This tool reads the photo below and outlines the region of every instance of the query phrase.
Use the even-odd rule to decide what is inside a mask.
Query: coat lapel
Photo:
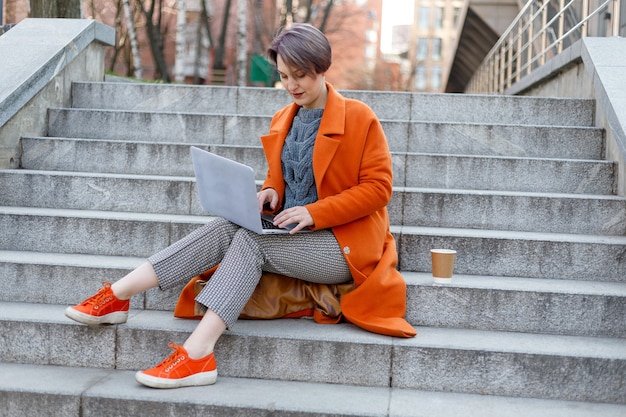
[[[327,101],[322,118],[316,139],[313,152],[313,168],[315,179],[318,189],[318,194],[320,191],[319,187],[342,139],[336,138],[344,134],[345,130],[345,99],[335,91],[333,87],[327,83],[328,93]]]
[[[299,107],[294,103],[278,119],[273,122],[274,129],[267,135],[261,136],[261,141],[269,166],[276,167],[276,175],[282,177],[283,177],[281,159],[282,149],[287,135],[290,129],[293,119],[298,111]],[[282,191],[277,190],[280,194]]]
[[[319,194],[320,192],[320,185],[342,139],[340,139],[345,131],[345,99],[327,82],[328,94],[327,101],[321,121],[313,151],[313,171]],[[269,165],[278,168],[278,173],[282,176],[281,154],[284,143],[294,118],[300,108],[294,103],[279,119],[274,121],[274,128],[271,134],[260,137]]]

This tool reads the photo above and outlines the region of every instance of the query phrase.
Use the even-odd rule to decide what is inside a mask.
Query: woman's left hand
[[[314,221],[308,210],[303,206],[296,206],[282,211],[275,216],[274,220],[274,224],[279,227],[284,227],[297,222],[297,226],[290,231],[290,235],[296,233],[306,227],[310,226],[314,226]]]

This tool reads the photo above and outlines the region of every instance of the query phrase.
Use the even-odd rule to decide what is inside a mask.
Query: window
[[[418,66],[415,71],[415,88],[418,90],[425,90],[427,85],[426,74],[426,67],[424,66]]]
[[[438,90],[441,88],[442,80],[442,74],[441,67],[435,66],[431,68],[431,72],[430,85],[432,90]]]
[[[442,50],[442,39],[440,38],[435,38],[433,39],[432,40],[432,57],[431,55],[432,60],[436,61],[440,61],[442,58],[442,54],[441,56]]]
[[[419,38],[418,41],[416,57],[418,61],[423,61],[427,59],[428,53],[428,39],[426,38]]]
[[[430,8],[428,7],[420,7],[419,10],[419,29],[429,29],[430,25]]]
[[[440,7],[436,7],[434,11],[435,14],[434,19],[434,29],[438,30],[443,28],[443,26],[444,8]]]
[[[461,9],[460,7],[456,7],[454,8],[453,21],[453,27],[456,28],[457,28],[459,23],[461,11]]]

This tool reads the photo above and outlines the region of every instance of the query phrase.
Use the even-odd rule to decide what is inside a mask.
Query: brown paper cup
[[[435,283],[450,283],[452,278],[456,253],[456,250],[444,249],[431,249],[432,265],[432,275]]]

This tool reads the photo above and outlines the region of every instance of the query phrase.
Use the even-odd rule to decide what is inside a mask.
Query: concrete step
[[[626,235],[626,198],[614,196],[597,196],[574,194],[547,194],[429,189],[396,187],[389,208],[391,223],[396,225],[442,227],[459,227],[483,229],[615,235]],[[0,206],[16,206],[65,209],[103,210],[171,214],[186,214],[205,215],[197,199],[196,183],[192,178],[148,175],[97,174],[51,171],[15,170],[0,170],[0,180],[10,192],[0,195]]]
[[[268,132],[270,116],[251,116],[187,113],[174,113],[111,111],[75,109],[48,109],[48,136],[59,137],[88,138],[118,140],[186,143],[223,144],[228,137],[228,143],[236,145],[259,145],[259,136]]]
[[[626,315],[626,283],[604,282],[465,275],[455,274],[449,285],[434,285],[431,273],[402,272],[407,284],[407,319],[413,326],[422,326],[569,335],[609,337],[626,337],[626,324],[623,319]]]
[[[575,280],[618,282],[626,282],[626,263],[624,256],[626,249],[626,236],[612,236],[502,231],[453,228],[439,228],[403,226],[398,232],[400,269],[404,271],[429,272],[431,268],[430,248],[449,248],[458,250],[455,265],[455,271],[460,274],[536,278],[570,279]]]
[[[403,275],[407,283],[407,320],[413,325],[439,327],[605,337],[626,337],[626,324],[623,319],[626,313],[626,283],[601,282],[456,275],[449,286],[433,286],[431,274],[403,271]],[[28,302],[32,303],[74,305],[100,288],[102,281],[116,281],[145,260],[141,258],[90,255],[0,251],[0,280],[9,284],[0,295],[0,301]],[[132,308],[173,312],[182,285],[167,291],[151,290],[132,299]],[[44,276],[46,285],[41,284]]]
[[[174,415],[209,415],[217,417],[231,417],[235,415],[270,415],[278,417],[306,416],[437,417],[466,415],[488,417],[586,417],[590,416],[621,417],[626,413],[625,405],[464,394],[399,389],[384,387],[363,387],[346,385],[220,377],[214,386],[188,388],[180,390],[148,390],[135,382],[133,371],[65,367],[59,366],[0,363],[0,372],[7,377],[0,379],[0,395],[3,399],[3,416],[39,415],[44,408],[48,417],[77,417],[101,415],[103,409],[111,417]]]
[[[454,190],[398,187],[394,191],[394,196],[389,210],[393,219],[401,218],[401,222],[393,223],[409,226],[442,227],[491,230],[581,234],[626,236],[626,197],[579,194],[533,193],[498,191]],[[401,214],[397,212],[398,208],[402,210]]]
[[[403,340],[368,333],[349,324],[319,325],[309,320],[272,320],[268,321],[240,321],[222,336],[215,349],[220,375],[227,377],[340,384],[476,394],[499,395],[626,404],[626,393],[620,388],[626,368],[626,345],[623,340],[593,337],[543,335],[420,327],[416,338]],[[4,338],[11,341],[0,346],[4,362],[130,370],[149,368],[161,361],[169,352],[166,346],[169,340],[181,342],[196,325],[197,321],[174,319],[170,312],[146,311],[132,311],[127,324],[116,326],[89,327],[72,322],[63,315],[65,306],[12,303],[0,303],[0,326]]]
[[[52,248],[58,253],[80,253],[98,255],[127,256],[146,257],[166,247],[185,236],[213,218],[204,216],[120,212],[14,207],[1,207],[0,212],[0,229],[6,231],[0,238],[0,250],[9,250],[47,252]]]
[[[615,163],[611,161],[471,156],[392,152],[394,168],[394,186],[432,188],[587,194],[612,195],[615,178]],[[157,143],[58,138],[31,138],[22,138],[22,167],[27,169],[151,175],[194,176],[189,154],[189,144]],[[263,179],[267,168],[262,149],[258,146],[235,146],[223,145],[197,145],[219,154],[250,165],[255,170],[257,179]]]
[[[626,281],[626,263],[622,257],[626,246],[626,237],[571,234],[564,234],[429,227],[391,226],[399,245],[399,267],[404,271],[431,272],[430,249],[438,247],[454,248],[459,252],[455,270],[460,274],[566,279],[618,282]],[[7,232],[0,236],[0,250],[19,250],[47,252],[54,247],[54,252],[146,257],[178,240],[209,220],[206,216],[165,215],[159,214],[16,207],[0,207],[0,227]]]
[[[580,159],[603,159],[603,131],[597,128],[585,127],[544,126],[511,124],[500,124],[413,122],[408,125],[407,152],[455,154],[456,155],[474,155]],[[396,139],[404,136],[402,131],[406,126],[399,122],[382,122],[389,141],[392,135],[398,149],[403,143]]]
[[[602,130],[593,128],[552,127],[539,126],[478,124],[439,122],[394,121],[382,119],[382,123],[391,151],[479,155],[489,155],[601,159],[603,146]],[[48,109],[49,120],[48,136],[62,137],[140,141],[217,144],[228,143],[239,145],[260,145],[259,137],[268,132],[271,116],[247,116],[232,114],[214,114],[182,112],[148,112],[83,109]]]
[[[198,201],[194,178],[148,175],[94,174],[78,172],[16,170],[0,170],[0,181],[6,184],[6,189],[15,191],[0,196],[0,205],[63,209],[116,211],[190,215],[207,215],[202,209]]]
[[[423,121],[452,121],[475,123],[527,124],[558,126],[593,126],[594,100],[508,96],[453,94],[430,94],[370,91],[341,91],[346,97],[358,99],[368,104],[377,114],[380,119]],[[72,83],[72,106],[76,108],[110,109],[121,110],[182,112],[191,111],[209,113],[233,113],[271,116],[274,112],[292,101],[284,90],[271,88],[182,86],[174,85],[95,83]]]
[[[190,144],[118,141],[90,139],[39,137],[22,137],[21,142],[22,148],[21,167],[27,169],[142,175],[194,176],[190,153],[190,145],[194,145],[253,167],[258,179],[264,179],[267,167],[260,142],[255,146],[248,145]]]
[[[613,186],[615,178],[615,162],[609,161],[528,158],[514,158],[479,156],[466,156],[423,154],[405,154],[404,176],[405,186],[412,187],[454,189],[485,190],[580,194],[613,194]],[[401,155],[394,163],[402,166]]]

